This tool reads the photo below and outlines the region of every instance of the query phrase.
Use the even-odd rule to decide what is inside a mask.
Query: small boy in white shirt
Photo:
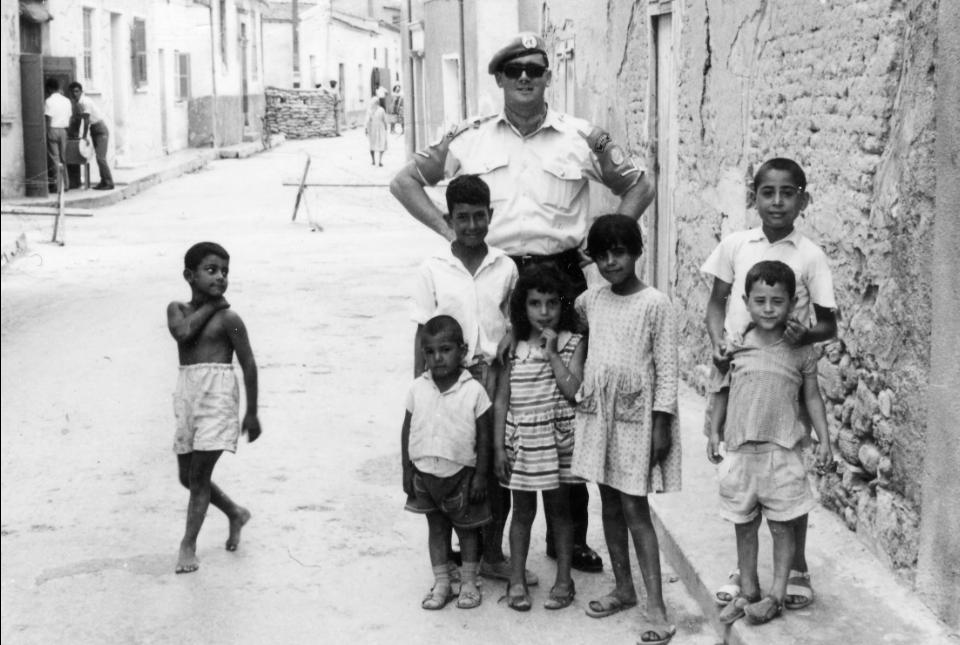
[[[429,529],[429,552],[435,578],[435,584],[422,602],[422,608],[430,610],[442,609],[453,596],[451,589],[451,570],[448,564],[449,536],[452,528],[457,531],[463,556],[462,579],[457,606],[465,609],[476,608],[482,603],[477,583],[480,555],[479,528],[492,520],[486,497],[487,479],[492,421],[491,402],[483,387],[466,372],[461,364],[467,349],[460,326],[453,317],[442,315],[428,320],[419,333],[428,370],[414,381],[408,393],[401,442],[404,492],[408,495],[405,510],[426,515]]]
[[[483,387],[491,401],[495,396],[497,371],[493,369],[497,348],[507,329],[509,299],[518,278],[518,270],[513,260],[502,251],[487,245],[485,241],[493,212],[490,206],[490,190],[486,183],[476,175],[462,175],[452,180],[446,190],[448,213],[443,217],[456,236],[448,249],[428,259],[422,264],[413,292],[412,318],[418,325],[414,341],[414,376],[419,377],[425,368],[421,339],[424,324],[434,316],[449,315],[457,321],[463,331],[466,350],[462,364]],[[488,497],[493,520],[483,531],[481,576],[509,580],[510,565],[502,550],[503,534],[510,507],[510,492],[501,486],[492,473],[492,459],[486,476],[489,483]],[[528,572],[528,585],[537,584],[536,575]]]

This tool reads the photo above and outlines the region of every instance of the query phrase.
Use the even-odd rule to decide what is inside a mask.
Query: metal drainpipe
[[[217,74],[215,36],[216,31],[214,21],[214,3],[212,0],[208,5],[210,16],[210,29],[211,35],[210,44],[211,48],[212,94],[213,98],[212,109],[212,123],[213,147],[215,150],[219,147],[219,143],[217,122],[218,106],[217,83]]]
[[[461,116],[462,120],[467,120],[467,94],[466,71],[465,42],[464,5],[464,0],[459,0],[459,24],[460,46],[460,79],[461,101]]]

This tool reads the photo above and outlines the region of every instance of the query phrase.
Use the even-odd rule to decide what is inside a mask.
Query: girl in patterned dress
[[[616,581],[615,590],[590,603],[586,612],[597,619],[638,604],[630,567],[629,536],[633,539],[647,594],[647,619],[640,627],[640,644],[665,644],[672,638],[676,628],[668,623],[662,591],[658,540],[652,524],[647,494],[680,490],[681,469],[677,398],[678,376],[677,333],[672,305],[666,295],[643,283],[636,275],[636,264],[642,254],[642,237],[636,220],[618,214],[599,217],[588,232],[588,252],[608,284],[592,287],[576,300],[576,309],[588,331],[589,350],[576,412],[573,475],[598,483],[601,495],[604,533]]]
[[[579,325],[569,282],[563,273],[551,263],[531,266],[522,274],[511,297],[510,316],[515,336],[519,340],[515,352],[499,377],[494,417],[495,470],[503,485],[513,491],[513,515],[510,531],[512,573],[507,592],[508,607],[520,611],[529,611],[531,603],[524,576],[532,525],[537,512],[537,492],[542,491],[546,516],[552,525],[557,557],[556,581],[543,607],[550,609],[562,609],[571,603],[575,594],[571,571],[573,547],[573,526],[569,505],[569,484],[579,482],[570,473],[573,451],[573,402],[582,379],[585,348],[577,331]]]

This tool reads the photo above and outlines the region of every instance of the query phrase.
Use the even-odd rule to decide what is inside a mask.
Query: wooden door
[[[658,13],[652,16],[651,30],[654,58],[651,68],[655,76],[654,89],[651,105],[653,115],[651,138],[654,147],[655,171],[657,195],[651,219],[651,229],[649,233],[651,248],[649,267],[654,287],[672,297],[676,259],[676,226],[674,215],[673,195],[677,162],[676,93],[676,71],[674,44],[674,22],[670,3],[661,2],[657,8]]]

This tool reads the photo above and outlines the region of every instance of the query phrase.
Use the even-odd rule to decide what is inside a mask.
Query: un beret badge
[[[618,166],[622,164],[625,159],[624,154],[622,150],[619,146],[614,146],[611,150],[610,154],[610,158],[613,163]]]
[[[535,36],[531,34],[527,34],[522,37],[521,43],[525,49],[533,49],[537,48],[537,40]]]

